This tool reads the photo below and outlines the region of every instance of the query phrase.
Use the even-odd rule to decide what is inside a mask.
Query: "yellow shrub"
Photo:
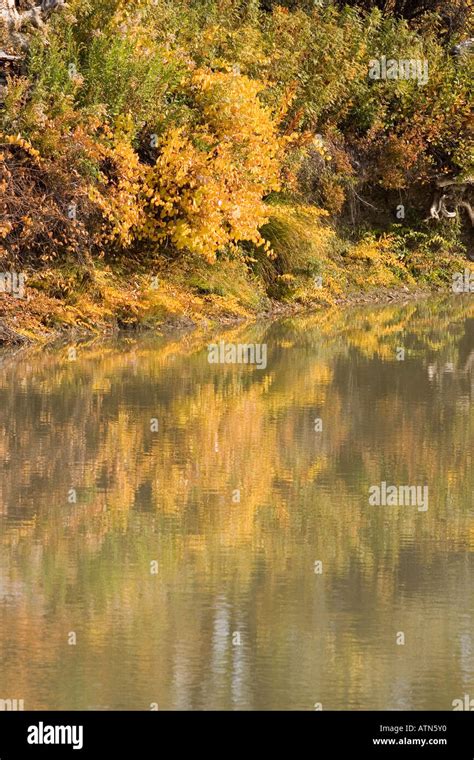
[[[111,242],[116,241],[125,248],[133,242],[137,228],[141,225],[144,212],[143,187],[145,172],[145,167],[141,164],[138,156],[130,144],[130,136],[126,130],[119,129],[114,133],[104,128],[106,135],[109,139],[107,145],[101,142],[97,144],[95,158],[100,160],[102,165],[108,169],[101,172],[101,181],[99,185],[90,187],[90,199],[96,203],[106,220],[106,225],[102,240]]]
[[[363,238],[355,245],[351,247],[349,254],[351,258],[374,262],[382,258],[387,263],[393,258],[389,255],[393,246],[393,238],[389,235],[383,235],[378,239],[372,235],[368,235]]]
[[[155,165],[149,170],[144,191],[147,201],[146,216],[140,230],[140,237],[156,240],[170,238],[178,249],[189,249],[212,262],[217,251],[226,245],[248,239],[259,245],[265,244],[258,230],[267,220],[268,216],[263,197],[279,187],[280,157],[282,146],[277,134],[277,127],[269,111],[260,102],[258,96],[261,87],[258,83],[238,74],[202,71],[193,73],[189,89],[201,116],[201,124],[190,131],[183,127],[170,129],[165,136]]]

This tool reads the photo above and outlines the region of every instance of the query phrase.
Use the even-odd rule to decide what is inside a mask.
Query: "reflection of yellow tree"
[[[229,341],[268,341],[268,369],[209,365],[204,337],[191,335],[181,341],[131,340],[78,347],[78,362],[66,362],[65,352],[27,353],[23,361],[6,364],[0,378],[2,410],[0,449],[5,467],[0,483],[3,523],[1,564],[5,590],[12,602],[2,610],[2,656],[14,645],[20,655],[5,666],[4,683],[38,707],[131,706],[158,699],[149,685],[154,681],[166,705],[183,705],[180,694],[196,705],[223,689],[222,706],[228,706],[236,670],[266,660],[284,661],[288,667],[274,674],[272,705],[285,707],[290,692],[309,707],[315,699],[314,683],[335,683],[337,707],[342,697],[360,707],[387,706],[394,698],[389,686],[375,688],[370,673],[389,684],[400,677],[411,683],[419,659],[421,643],[400,662],[385,659],[377,640],[402,623],[413,643],[423,618],[434,614],[439,593],[454,616],[450,623],[445,613],[425,630],[426,667],[439,674],[446,649],[456,635],[456,602],[469,589],[467,571],[447,572],[448,560],[473,550],[474,527],[466,496],[474,490],[469,440],[473,404],[460,408],[464,382],[457,370],[457,345],[473,306],[458,300],[439,306],[435,320],[431,308],[422,304],[334,314],[333,327],[323,315],[226,331],[220,338]],[[430,484],[430,509],[422,516],[414,509],[385,511],[368,508],[367,487],[384,479],[399,483]],[[455,363],[451,388],[430,389],[439,395],[429,404],[428,387],[419,398],[413,395],[426,379],[426,364],[432,358]],[[228,648],[222,651],[219,631],[242,630],[253,645],[250,660],[240,664]],[[133,650],[133,684],[123,685],[121,667],[131,680],[132,669],[117,630]],[[463,680],[463,662],[454,654],[451,689]],[[65,644],[68,630],[77,630],[81,645],[73,653]],[[409,356],[404,366],[393,359],[402,337]],[[315,559],[322,559],[326,574],[318,580],[311,570]],[[149,576],[150,560],[159,559],[159,578]],[[314,432],[314,417],[323,418],[324,434]],[[68,503],[69,488],[77,488],[77,505]],[[152,416],[159,419],[159,433],[149,430]],[[74,695],[67,687],[67,679],[80,682]],[[43,683],[37,673],[48,671],[52,684]],[[400,613],[400,593],[408,598]],[[408,556],[414,567],[405,577]],[[241,502],[232,500],[238,488]]]

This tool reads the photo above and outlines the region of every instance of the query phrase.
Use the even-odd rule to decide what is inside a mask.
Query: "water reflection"
[[[319,315],[228,330],[212,339],[269,345],[267,368],[208,364],[207,338],[195,334],[172,340],[144,337],[77,346],[77,361],[69,361],[67,348],[4,354],[0,368],[0,698],[23,698],[27,709],[149,709],[154,702],[162,709],[311,709],[318,702],[326,709],[451,709],[452,700],[474,691],[473,629],[474,529],[472,449],[474,310],[470,297]],[[368,487],[381,482],[430,485],[429,509],[368,506]],[[396,361],[398,347],[406,348],[405,361]],[[405,645],[395,643],[399,632],[404,632]],[[67,643],[74,631],[77,645]]]

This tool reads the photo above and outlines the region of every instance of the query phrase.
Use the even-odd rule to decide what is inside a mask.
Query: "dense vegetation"
[[[473,5],[467,0],[384,0],[349,3],[304,0],[126,0],[72,0],[40,30],[26,29],[28,43],[20,48],[5,29],[0,48],[19,57],[10,62],[0,100],[0,269],[26,269],[40,320],[95,322],[98,301],[122,323],[150,320],[176,310],[175,302],[203,295],[214,297],[211,309],[231,312],[262,307],[267,297],[304,302],[331,300],[353,287],[448,281],[472,250],[469,197],[452,195],[450,213],[429,219],[437,182],[452,178],[465,189],[472,180],[472,140],[469,130],[473,56],[455,47],[467,39]],[[371,79],[368,74],[373,58],[427,60],[429,75],[423,84],[417,78]],[[58,297],[65,306],[61,314],[50,305]]]

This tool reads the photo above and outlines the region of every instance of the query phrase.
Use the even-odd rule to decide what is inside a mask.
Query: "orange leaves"
[[[6,145],[17,146],[22,149],[23,152],[27,154],[29,158],[37,162],[41,161],[40,160],[40,155],[39,151],[34,148],[29,141],[24,138],[19,134],[15,135],[4,135],[0,132],[0,144],[2,143]]]
[[[0,239],[2,243],[1,253],[5,251],[12,262],[17,257],[34,259],[39,262],[51,261],[70,247],[81,258],[86,258],[89,239],[85,224],[88,211],[83,203],[84,189],[72,167],[72,162],[58,151],[53,160],[43,155],[26,139],[19,134],[11,135],[0,134],[0,144],[2,148],[0,155]]]
[[[13,228],[13,226],[11,222],[0,222],[0,239],[5,238],[9,235]]]

